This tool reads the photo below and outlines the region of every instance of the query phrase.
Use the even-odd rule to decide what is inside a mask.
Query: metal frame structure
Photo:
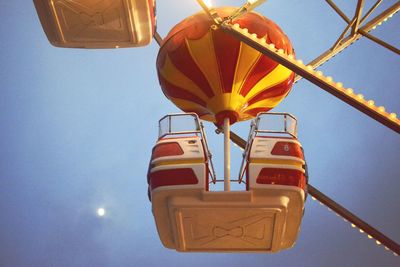
[[[207,7],[202,0],[196,0],[205,11],[212,18],[215,23],[214,27],[218,27],[225,32],[250,46],[296,73],[295,82],[304,78],[351,106],[396,132],[400,134],[400,119],[398,119],[396,114],[387,112],[383,106],[375,106],[374,100],[366,100],[363,95],[355,93],[352,88],[345,88],[342,83],[335,82],[331,76],[326,76],[320,71],[316,71],[317,68],[361,38],[364,37],[399,55],[399,49],[368,33],[389,19],[400,10],[400,1],[394,4],[365,23],[365,21],[373,14],[377,7],[381,4],[382,0],[377,0],[373,6],[363,15],[364,0],[358,0],[353,18],[349,19],[339,7],[331,0],[326,0],[327,4],[348,24],[333,46],[310,62],[305,65],[302,60],[297,60],[292,56],[286,56],[282,50],[277,50],[273,44],[267,44],[265,38],[258,38],[256,34],[249,33],[247,29],[243,29],[237,24],[232,24],[232,20],[219,18],[217,14]],[[379,246],[381,243],[387,250],[391,250],[396,255],[400,255],[400,245],[358,217],[308,183],[308,193],[315,199],[351,223],[353,227],[358,227],[361,232],[365,232],[369,238],[373,238]],[[246,148],[247,142],[233,132],[230,132],[230,140],[243,149]],[[155,38],[158,44],[162,44],[162,38],[157,32]]]
[[[159,121],[159,139],[160,139],[168,135],[181,135],[192,134],[199,135],[205,151],[207,157],[208,167],[208,171],[211,176],[211,182],[215,183],[217,181],[215,172],[214,167],[212,161],[212,155],[208,147],[206,135],[204,129],[203,123],[199,119],[198,115],[195,113],[177,113],[175,114],[169,114],[163,117]],[[172,121],[174,117],[182,117],[184,116],[188,116],[193,118],[196,126],[196,130],[188,131],[172,131]],[[168,131],[165,133],[162,132],[161,124],[166,118],[168,121]]]
[[[238,180],[239,183],[244,183],[243,179],[246,169],[248,163],[248,158],[250,151],[250,146],[254,138],[259,134],[265,134],[269,136],[271,134],[280,134],[293,137],[293,138],[297,139],[297,119],[293,115],[288,113],[274,112],[262,112],[258,114],[257,118],[252,121],[250,130],[248,138],[246,144],[244,148],[243,157],[240,169]],[[260,129],[260,122],[263,115],[268,116],[283,116],[283,130],[279,131],[273,131],[265,129]],[[288,130],[287,124],[288,120],[288,116],[294,123],[293,131]]]

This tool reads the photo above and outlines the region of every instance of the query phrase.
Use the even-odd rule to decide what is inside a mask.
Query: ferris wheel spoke
[[[361,233],[365,233],[369,239],[375,239],[377,245],[382,245],[386,248],[397,254],[400,254],[400,245],[379,231],[339,204],[318,190],[314,187],[308,183],[308,192],[311,196],[325,205],[330,209],[335,212],[340,216],[351,223],[352,227],[357,227]]]

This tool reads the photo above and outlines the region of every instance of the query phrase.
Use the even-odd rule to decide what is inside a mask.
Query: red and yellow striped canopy
[[[177,106],[185,112],[195,112],[203,119],[214,122],[220,125],[225,117],[229,117],[231,123],[254,118],[259,112],[268,111],[278,105],[289,92],[294,81],[294,73],[290,70],[279,64],[242,42],[230,36],[218,29],[211,29],[212,21],[205,13],[201,12],[185,19],[173,28],[163,42],[157,58],[157,68],[159,81],[164,94]],[[268,43],[273,43],[277,49],[283,49],[286,54],[293,54],[294,52],[289,39],[275,23],[257,13],[249,12],[233,22],[254,33],[259,37],[265,37]],[[223,17],[231,14],[235,9],[231,7],[218,8],[218,14]]]

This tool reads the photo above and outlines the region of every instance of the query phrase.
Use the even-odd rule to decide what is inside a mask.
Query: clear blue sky
[[[155,63],[158,47],[155,42],[145,48],[109,50],[85,50],[56,48],[48,44],[31,1],[14,0],[0,2],[0,255],[0,267],[51,266],[62,267],[99,266],[301,266],[400,266],[400,259],[377,245],[327,209],[308,198],[299,240],[294,248],[277,254],[233,254],[179,253],[163,248],[158,238],[147,196],[146,172],[151,150],[157,136],[157,122],[164,114],[178,111],[163,95],[157,81]],[[400,136],[304,80],[296,84],[288,97],[275,111],[288,111],[297,116],[299,123],[299,138],[305,149],[310,171],[310,183],[400,243],[400,167]],[[399,57],[368,40],[361,40],[320,68],[326,73],[393,112],[400,114],[400,93],[398,83],[400,68]],[[257,11],[277,22],[292,40],[297,56],[307,62],[326,50],[346,26],[324,1],[270,0]],[[184,18],[200,10],[196,1],[158,0],[158,28],[163,37],[170,28]],[[396,46],[400,47],[400,15],[396,15],[372,33]],[[212,124],[206,123],[207,131],[214,155],[218,173],[222,176],[222,137],[214,134]],[[357,1],[336,1],[351,17]],[[239,171],[241,151],[233,147],[233,174]],[[243,137],[247,136],[249,123],[234,125],[234,130]],[[98,206],[107,208],[107,217],[99,218],[95,213]],[[241,1],[219,1],[233,6]],[[383,7],[397,2],[385,0]],[[375,1],[365,1],[369,7]]]

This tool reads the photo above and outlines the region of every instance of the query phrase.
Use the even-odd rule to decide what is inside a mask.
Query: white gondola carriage
[[[299,230],[303,212],[306,184],[305,163],[300,144],[297,140],[294,129],[286,128],[279,132],[264,131],[260,129],[264,118],[270,114],[263,114],[258,117],[252,128],[241,171],[240,182],[246,176],[246,191],[210,191],[208,184],[216,181],[208,148],[202,125],[196,114],[181,114],[179,115],[169,115],[160,120],[160,136],[153,150],[148,175],[149,191],[152,203],[152,208],[160,238],[164,246],[181,251],[248,252],[275,252],[293,246]],[[187,116],[193,119],[195,128],[188,131],[175,131],[173,126],[174,120]],[[285,127],[291,122],[294,128],[296,123],[289,114],[283,114]]]
[[[156,25],[155,6],[155,0],[123,0],[119,1],[109,0],[33,0],[42,25],[48,39],[52,45],[60,47],[83,48],[107,48],[130,47],[143,46],[149,44],[154,34]]]

